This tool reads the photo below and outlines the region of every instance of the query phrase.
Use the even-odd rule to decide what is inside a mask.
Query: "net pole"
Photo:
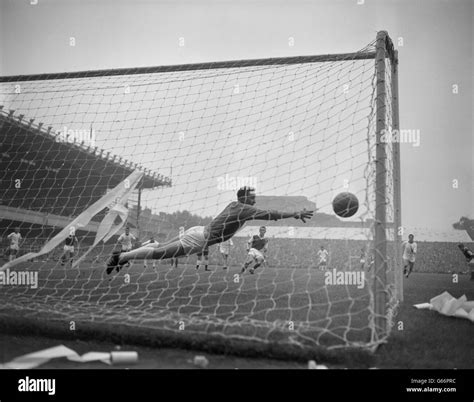
[[[387,303],[386,286],[387,251],[386,242],[386,158],[386,145],[382,138],[386,127],[387,94],[386,91],[386,68],[385,64],[387,32],[382,31],[377,33],[376,46],[376,57],[375,61],[376,75],[376,163],[375,171],[376,175],[375,186],[376,197],[375,216],[375,262],[374,295],[375,331],[378,339],[383,338],[387,332],[386,307]]]
[[[394,192],[394,209],[395,229],[394,234],[395,248],[395,260],[396,266],[394,267],[396,294],[398,301],[402,302],[404,298],[403,293],[403,277],[401,256],[402,252],[401,248],[402,240],[401,202],[401,175],[400,152],[400,142],[396,140],[393,144],[393,170]],[[394,57],[391,65],[392,73],[391,89],[392,97],[392,123],[393,129],[399,132],[400,128],[399,119],[399,105],[398,82],[398,51],[394,51]]]

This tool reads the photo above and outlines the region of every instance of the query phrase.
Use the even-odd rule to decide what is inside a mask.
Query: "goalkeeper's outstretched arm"
[[[257,210],[255,214],[253,214],[252,219],[255,220],[279,220],[283,219],[294,218],[300,220],[306,224],[306,219],[310,219],[313,217],[314,211],[307,211],[305,210],[296,212],[286,213],[288,212],[271,211]]]

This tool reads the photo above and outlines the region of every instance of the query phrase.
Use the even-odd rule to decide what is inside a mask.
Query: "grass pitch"
[[[469,300],[474,299],[474,286],[465,274],[456,283],[449,274],[413,274],[405,283],[405,301],[400,307],[390,339],[372,355],[355,351],[344,353],[325,349],[345,341],[366,341],[368,337],[368,291],[351,286],[324,286],[324,273],[312,268],[263,268],[254,275],[246,274],[236,283],[237,266],[226,271],[217,266],[211,266],[212,272],[196,271],[193,265],[181,265],[176,269],[164,264],[146,268],[137,262],[112,277],[106,276],[102,265],[72,269],[49,263],[26,264],[16,269],[40,270],[39,289],[3,286],[0,311],[2,332],[34,335],[40,344],[43,335],[61,338],[73,343],[82,338],[92,349],[97,341],[104,341],[106,345],[119,344],[140,344],[149,346],[193,349],[220,355],[237,354],[248,359],[265,356],[271,358],[287,358],[299,361],[314,358],[335,367],[430,368],[473,368],[468,352],[473,349],[472,324],[466,320],[445,317],[431,311],[417,310],[411,305],[427,301],[446,290],[456,297],[466,294]],[[314,348],[312,353],[301,354],[293,343]]]

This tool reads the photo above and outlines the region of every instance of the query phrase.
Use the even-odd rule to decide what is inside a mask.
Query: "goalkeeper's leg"
[[[194,227],[186,231],[184,235],[173,239],[166,243],[157,245],[156,247],[144,246],[128,252],[114,252],[107,263],[107,272],[108,274],[112,272],[114,268],[118,270],[129,261],[137,259],[152,259],[157,260],[181,257],[179,256],[189,255],[201,252],[207,245],[206,239],[204,235],[203,227]]]
[[[179,241],[178,241],[167,244],[158,246],[157,248],[153,248],[146,246],[127,252],[114,252],[107,263],[107,273],[110,274],[115,269],[119,270],[131,260],[140,259],[144,260],[149,259],[166,259],[181,256],[186,254],[186,251]]]

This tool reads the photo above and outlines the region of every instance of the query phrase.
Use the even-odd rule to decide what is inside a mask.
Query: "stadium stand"
[[[18,225],[23,233],[28,233],[28,239],[23,250],[37,250],[42,239],[51,238],[53,233],[65,227],[71,220],[104,195],[108,189],[117,185],[137,169],[145,173],[137,188],[138,192],[164,186],[171,186],[171,179],[99,149],[73,140],[65,140],[55,133],[52,127],[45,128],[41,123],[37,124],[23,115],[16,116],[13,110],[6,112],[0,105],[0,140],[2,144],[2,151],[0,155],[0,168],[3,173],[0,183],[0,234],[2,241],[2,248],[6,247],[6,233]],[[94,216],[94,220],[82,230],[81,236],[87,238],[93,236],[105,212]],[[142,210],[140,205],[134,205],[135,221]],[[22,155],[21,159],[12,155]],[[60,154],[68,157],[58,158]],[[52,198],[57,202],[51,203]]]

